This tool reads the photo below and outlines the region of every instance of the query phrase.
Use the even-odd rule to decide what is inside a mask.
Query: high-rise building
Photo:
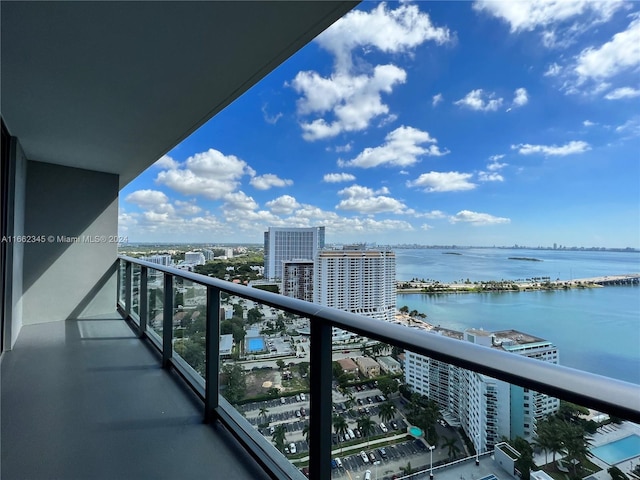
[[[502,437],[513,438],[519,436],[529,441],[534,440],[537,421],[558,410],[559,404],[558,399],[510,384],[496,379],[417,354],[406,352],[405,379],[413,391],[426,396],[436,402],[449,422],[461,426],[478,451],[483,452],[492,448]],[[495,348],[557,364],[559,356],[557,347],[550,342],[515,330],[493,332],[471,329],[461,332],[434,327],[434,333],[478,344],[490,348]]]
[[[264,233],[264,262],[265,270],[264,275],[267,280],[282,279],[283,261],[298,259],[313,260],[317,254],[325,246],[325,227],[298,228],[274,227],[269,227],[268,231]]]
[[[283,274],[281,291],[283,295],[311,302],[313,302],[314,266],[313,260],[292,260],[283,262]]]
[[[205,263],[205,257],[203,253],[198,251],[193,251],[195,252],[186,252],[185,254],[185,258],[184,263],[196,265],[204,265]]]
[[[390,321],[395,318],[396,304],[395,253],[390,250],[380,249],[372,250],[361,247],[346,247],[342,250],[323,250],[317,255],[315,265],[314,302],[320,304],[381,320]]]
[[[146,257],[142,257],[142,261],[143,260],[153,263],[165,266],[171,266],[173,263],[171,255],[167,254],[162,254],[158,255],[153,255]]]

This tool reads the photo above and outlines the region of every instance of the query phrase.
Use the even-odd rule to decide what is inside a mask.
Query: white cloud
[[[174,203],[177,208],[176,214],[177,213],[182,216],[192,216],[196,215],[202,211],[202,208],[195,204],[195,201],[187,202],[178,200],[174,202]]]
[[[626,30],[615,34],[612,39],[598,48],[590,47],[583,50],[578,56],[574,70],[580,84],[588,80],[599,80],[611,78],[624,71],[640,66],[640,17],[631,22]],[[592,2],[596,4],[607,2]]]
[[[510,218],[498,217],[485,213],[480,213],[467,210],[462,210],[455,215],[450,217],[450,223],[470,223],[475,226],[482,226],[500,224],[510,223]]]
[[[439,45],[450,41],[451,35],[448,29],[434,26],[428,14],[420,11],[417,5],[402,5],[393,10],[388,8],[385,2],[368,12],[357,10],[352,11],[337,21],[317,38],[319,45],[334,54],[336,61],[336,69],[344,71],[350,69],[352,65],[351,52],[358,47],[373,47],[385,53],[398,53],[409,52],[416,47],[427,41],[433,41]]]
[[[355,211],[362,214],[373,214],[385,212],[398,213],[405,213],[406,207],[403,203],[391,197],[387,196],[389,192],[386,187],[376,191],[370,188],[357,185],[353,185],[338,192],[340,196],[344,197],[336,207],[338,210]]]
[[[258,206],[254,199],[241,191],[236,191],[238,192],[229,193],[225,195],[223,199],[224,203],[223,208],[227,209],[240,210],[246,211],[249,210],[255,210]]]
[[[156,190],[145,189],[136,191],[128,195],[125,199],[127,202],[135,204],[141,207],[152,207],[161,204],[169,203],[169,199],[166,194],[160,191]]]
[[[179,164],[174,159],[167,155],[164,155],[152,165],[155,167],[162,168],[177,168]]]
[[[623,134],[627,137],[624,138],[632,138],[640,136],[640,117],[636,117],[627,121],[623,124],[616,127],[615,132]]]
[[[538,145],[526,144],[512,145],[511,148],[519,151],[517,152],[524,155],[535,154],[542,154],[546,156],[564,156],[573,154],[582,153],[591,149],[590,145],[586,142],[582,141],[571,141],[563,146],[549,145]]]
[[[261,111],[262,110],[264,120],[268,123],[272,125],[275,125],[278,121],[278,120],[284,115],[280,112],[274,115],[269,115],[267,111],[267,104],[263,104]]]
[[[514,107],[520,107],[526,105],[528,102],[528,93],[526,89],[524,88],[519,88],[515,90],[513,103]]]
[[[589,120],[586,120],[582,122],[585,127],[590,127],[595,125],[597,124]]]
[[[394,87],[406,81],[406,71],[392,64],[369,67],[366,61],[358,62],[358,72],[353,66],[353,51],[360,48],[365,56],[367,49],[373,48],[385,53],[411,53],[414,48],[427,41],[433,41],[440,44],[450,41],[451,37],[448,29],[436,27],[432,24],[429,15],[420,11],[416,5],[402,5],[395,9],[389,9],[384,2],[368,12],[352,11],[336,22],[316,39],[320,46],[334,55],[335,61],[334,72],[328,77],[324,77],[313,71],[299,72],[290,85],[301,95],[297,103],[299,116],[314,115],[318,117],[301,123],[304,140],[311,141],[333,137],[343,132],[360,131],[366,129],[374,118],[385,115],[380,125],[388,124],[397,118],[382,101],[382,93],[391,93]],[[332,118],[323,118],[327,114]]]
[[[332,173],[328,174],[324,174],[323,181],[327,183],[337,183],[351,181],[355,180],[357,178],[353,175],[348,173]]]
[[[562,71],[562,67],[558,64],[556,63],[552,63],[554,64],[551,64],[543,75],[546,76],[552,76],[550,77],[558,76]]]
[[[434,107],[436,106],[443,101],[444,98],[442,94],[440,92],[432,97],[432,106]]]
[[[250,184],[255,188],[259,190],[267,190],[273,187],[283,187],[292,185],[293,181],[289,179],[280,179],[277,175],[271,174],[265,174],[263,175],[254,177],[250,180]]]
[[[640,96],[640,89],[636,89],[631,87],[622,87],[614,90],[608,93],[604,98],[610,100],[616,100],[628,98],[634,98]]]
[[[389,113],[389,107],[382,102],[381,93],[391,93],[393,86],[406,82],[406,71],[393,65],[378,65],[373,70],[372,74],[352,75],[348,73],[337,73],[328,78],[322,77],[318,73],[310,71],[298,73],[292,83],[293,88],[303,96],[298,101],[298,111],[300,115],[332,113],[335,120],[329,122],[323,118],[318,118],[310,122],[301,123],[305,140],[312,141],[335,136],[344,131],[359,131],[367,128],[373,118]]]
[[[496,172],[488,172],[480,171],[478,174],[478,180],[482,182],[489,182],[500,181],[500,182],[504,181],[504,177],[500,174]]]
[[[421,228],[421,230],[427,231],[433,229],[433,227],[431,225],[427,224],[422,224],[420,228]]]
[[[420,215],[426,218],[434,219],[438,219],[445,218],[446,214],[443,212],[439,210],[433,210]]]
[[[479,0],[474,3],[473,8],[478,11],[484,11],[508,23],[512,33],[527,31],[532,31],[538,28],[547,28],[583,14],[590,14],[592,18],[591,22],[608,20],[615,11],[623,6],[625,2],[619,1],[566,0],[538,0],[497,2],[492,0]]]
[[[503,154],[497,154],[489,157],[489,160],[493,161],[491,162],[496,162],[499,160],[500,160],[506,156]]]
[[[416,180],[407,182],[407,187],[418,187],[423,188],[427,192],[443,192],[464,191],[473,189],[477,186],[469,181],[473,175],[468,173],[452,172],[433,172],[421,174]]]
[[[478,111],[496,111],[503,104],[503,98],[495,98],[495,93],[492,93],[485,95],[482,89],[471,90],[465,97],[453,103],[462,107],[466,107]]]
[[[253,176],[255,172],[242,160],[232,155],[226,156],[213,148],[189,157],[181,166],[160,172],[156,178],[156,182],[167,186],[185,195],[201,195],[213,199],[220,199],[237,188],[240,178],[245,175]]]
[[[301,207],[301,206],[294,197],[288,195],[284,195],[277,198],[266,203],[266,205],[273,213],[278,214],[290,215],[297,209]]]
[[[409,166],[418,162],[420,156],[440,156],[445,155],[450,152],[447,150],[441,151],[436,144],[437,140],[430,136],[428,132],[419,130],[412,127],[401,126],[386,135],[384,144],[378,147],[370,147],[365,149],[354,159],[347,161],[338,160],[339,165],[344,167],[349,166],[368,168],[376,167],[382,165],[405,166]],[[432,144],[427,148],[420,146],[425,143]]]
[[[346,144],[341,146],[336,146],[334,150],[338,153],[343,152],[347,152],[351,151],[353,146],[352,142],[350,142]]]

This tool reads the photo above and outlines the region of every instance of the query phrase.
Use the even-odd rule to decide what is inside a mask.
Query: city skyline
[[[132,242],[259,243],[268,226],[304,227],[326,225],[328,243],[374,242],[379,244],[576,246],[617,248],[640,247],[640,204],[639,200],[640,96],[636,74],[640,63],[640,9],[631,2],[574,2],[565,4],[473,2],[380,4],[365,1],[162,158],[120,192],[120,233]]]

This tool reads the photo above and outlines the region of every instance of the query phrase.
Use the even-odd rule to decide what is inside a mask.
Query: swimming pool
[[[640,456],[640,436],[633,434],[616,441],[591,449],[591,453],[609,465],[614,465],[629,459]]]
[[[248,337],[245,344],[247,353],[251,353],[260,352],[266,350],[265,345],[265,340],[261,337]]]

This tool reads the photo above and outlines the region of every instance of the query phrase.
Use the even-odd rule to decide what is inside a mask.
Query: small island
[[[462,255],[461,253],[457,252],[442,252],[443,254],[450,255]]]
[[[536,262],[542,262],[543,260],[535,258],[529,257],[508,257],[509,260],[529,261]]]

